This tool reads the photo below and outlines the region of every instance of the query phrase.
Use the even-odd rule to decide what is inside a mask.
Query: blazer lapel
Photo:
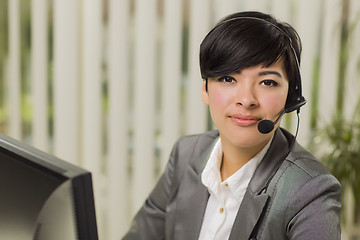
[[[274,138],[268,151],[256,170],[250,182],[238,212],[229,238],[230,240],[237,239],[249,239],[257,223],[261,217],[271,197],[267,192],[267,185],[268,183],[276,172],[278,168],[285,158],[289,147],[289,142],[283,133],[281,129],[277,129]]]
[[[270,197],[267,193],[256,196],[249,192],[246,192],[236,218],[230,235],[229,240],[249,239],[261,215],[264,210],[267,203]]]
[[[216,143],[216,139],[205,146],[199,146],[199,148],[203,148],[201,156],[190,160],[190,163],[184,173],[183,179],[179,187],[176,215],[176,219],[181,219],[175,222],[175,230],[174,239],[197,239],[199,235],[209,195],[207,188],[202,183],[201,178],[201,174],[208,160],[215,143]]]

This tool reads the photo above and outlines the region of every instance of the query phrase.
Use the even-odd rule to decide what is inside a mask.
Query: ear
[[[209,105],[209,97],[208,93],[206,89],[206,83],[207,85],[206,81],[208,80],[204,79],[203,80],[201,91],[201,96],[203,101],[205,105]]]

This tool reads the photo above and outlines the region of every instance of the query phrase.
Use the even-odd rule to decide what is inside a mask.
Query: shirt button
[[[224,211],[224,209],[222,208],[220,208],[220,213],[221,215]]]
[[[226,188],[228,185],[228,183],[225,183]]]

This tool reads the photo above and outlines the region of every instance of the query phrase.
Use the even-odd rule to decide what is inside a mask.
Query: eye
[[[219,77],[218,80],[220,82],[229,83],[236,82],[236,81],[233,77],[229,76],[221,76],[223,77]]]
[[[266,86],[275,87],[279,84],[275,81],[273,80],[263,80],[262,82],[261,80],[261,84]]]

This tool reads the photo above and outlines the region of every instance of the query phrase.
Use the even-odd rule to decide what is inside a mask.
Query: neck
[[[258,153],[263,149],[270,139],[266,141],[265,141],[258,145],[250,148],[244,148],[236,146],[233,145],[226,142],[225,140],[221,139],[221,140],[223,155],[220,171],[222,181],[226,180],[226,179],[232,175],[242,167],[249,161]]]

